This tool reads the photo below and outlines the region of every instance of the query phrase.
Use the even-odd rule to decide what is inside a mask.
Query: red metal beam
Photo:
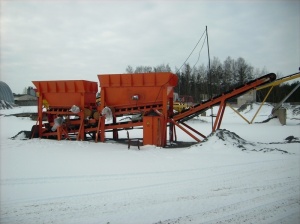
[[[199,139],[191,133],[189,132],[179,124],[179,123],[172,120],[171,121],[171,122],[182,130],[194,139],[198,142],[201,142],[201,140]]]

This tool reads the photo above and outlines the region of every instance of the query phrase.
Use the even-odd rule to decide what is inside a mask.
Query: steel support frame
[[[258,109],[253,117],[250,122],[247,118],[246,118],[243,116],[228,103],[226,104],[236,113],[249,124],[252,124],[254,121],[257,115],[266,101],[268,97],[272,91],[274,87],[275,86],[279,85],[284,82],[285,82],[298,78],[300,78],[300,73],[296,73],[279,79],[274,81],[274,82],[256,88],[254,89],[259,90],[264,89],[270,87],[269,91],[268,92],[263,100],[260,105]],[[300,86],[298,84],[280,103],[281,104]]]
[[[187,134],[198,142],[201,142],[201,140],[187,130],[181,125],[177,122],[173,121],[175,120],[170,120],[170,122],[171,122],[176,126],[178,127]]]
[[[187,128],[195,133],[199,135],[203,138],[205,139],[207,137],[195,129],[191,127],[184,122],[177,122],[172,119],[170,119],[170,123],[171,123],[178,127],[194,139],[198,142],[200,142],[202,141],[186,129]],[[225,100],[223,100],[220,105],[216,118],[213,125],[213,132],[220,128],[225,110],[226,106],[226,104]]]
[[[180,121],[186,117],[201,111],[208,108],[211,108],[219,104],[219,109],[216,117],[214,122],[213,123],[212,132],[214,132],[218,129],[220,128],[225,110],[226,106],[226,101],[231,98],[238,95],[242,94],[248,91],[264,84],[264,83],[271,82],[273,81],[275,74],[271,73],[267,75],[259,78],[233,90],[231,92],[225,93],[217,97],[215,97],[208,101],[195,107],[193,107],[189,110],[185,112],[180,113],[174,116],[171,122],[181,129],[197,141],[201,141],[199,139],[185,129],[180,125],[179,124]]]
[[[238,111],[233,108],[230,103],[227,103],[227,107],[228,106],[236,113],[244,120],[249,124],[252,124],[256,117],[259,112],[267,99],[272,90],[274,86],[271,86],[271,87],[268,92],[267,94],[261,103],[259,107],[254,115],[251,120],[250,122],[247,118],[246,118]]]
[[[222,100],[220,104],[218,112],[216,118],[214,122],[213,129],[212,131],[214,132],[218,129],[220,128],[222,121],[224,113],[226,106],[225,100]]]

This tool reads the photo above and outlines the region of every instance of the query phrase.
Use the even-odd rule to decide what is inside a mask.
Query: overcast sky
[[[27,0],[1,0],[1,80],[7,83],[15,93],[21,93],[25,87],[32,86],[31,80],[59,80],[79,79],[98,81],[97,74],[125,73],[126,66],[156,66],[163,63],[169,65],[173,71],[181,66],[192,50],[207,26],[211,59],[216,56],[222,62],[229,56],[234,59],[242,57],[255,68],[266,69],[270,72],[278,73],[283,76],[298,72],[300,64],[300,0],[290,1],[185,1],[93,1]],[[201,51],[201,56],[197,65],[207,65],[207,47]],[[191,66],[197,61],[200,44],[188,61]]]

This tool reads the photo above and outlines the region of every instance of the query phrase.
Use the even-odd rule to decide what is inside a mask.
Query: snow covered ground
[[[161,148],[153,146],[142,146],[140,151],[133,145],[129,151],[127,145],[114,142],[100,143],[64,140],[60,141],[42,139],[22,140],[22,135],[17,136],[14,140],[10,139],[22,130],[30,130],[35,121],[29,119],[6,115],[15,113],[36,111],[36,107],[21,107],[8,110],[0,110],[1,158],[1,216],[0,223],[94,223],[115,224],[202,223],[300,223],[300,114],[291,106],[287,112],[287,124],[282,126],[276,118],[266,123],[254,123],[249,125],[229,108],[226,108],[221,129],[202,142],[187,148]],[[207,136],[211,131],[211,116],[192,119],[188,124]],[[266,120],[271,111],[271,107],[265,104],[254,122]],[[255,103],[254,108],[249,107],[241,113],[250,120],[259,107]],[[177,128],[178,141],[194,141],[187,135]],[[130,137],[142,137],[142,129],[130,130]],[[291,141],[285,140],[288,136],[295,136]],[[125,138],[126,134],[121,132],[120,136]],[[110,137],[109,133],[105,136]]]

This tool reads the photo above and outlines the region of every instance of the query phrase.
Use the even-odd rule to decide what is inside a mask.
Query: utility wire
[[[197,43],[189,55],[181,66],[175,73],[176,75],[179,70],[180,72],[180,70],[190,57],[200,42],[203,36],[206,32],[206,31],[205,29]],[[166,83],[162,85],[155,100],[155,102],[156,102],[164,85],[165,85],[172,79],[170,78]],[[199,55],[203,47],[203,44],[202,47],[199,53]]]
[[[181,66],[175,73],[177,73],[179,70],[180,72],[180,70],[183,66],[188,60],[196,48],[200,42],[203,36],[206,32],[206,30],[204,30],[204,31],[197,43],[189,55]]]
[[[206,41],[205,37],[206,37],[205,35],[203,43],[199,52],[198,57],[198,58],[192,69],[194,69],[200,58],[200,55],[204,45]]]

